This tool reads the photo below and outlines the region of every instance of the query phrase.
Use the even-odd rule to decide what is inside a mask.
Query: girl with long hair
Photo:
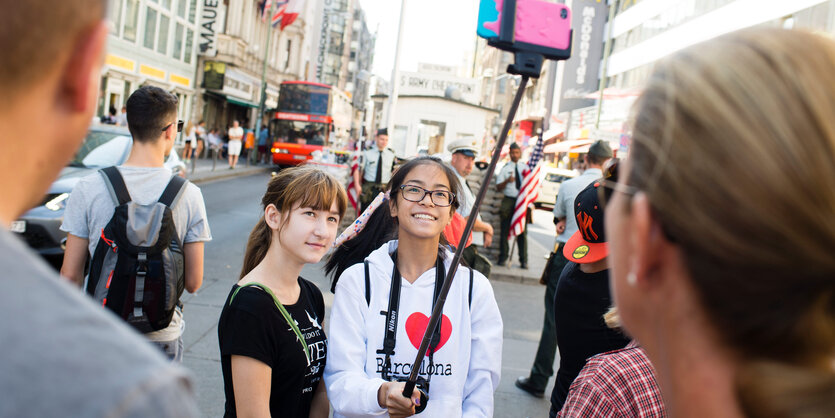
[[[197,131],[196,127],[193,122],[189,120],[186,125],[185,129],[184,144],[182,159],[187,164],[191,162],[192,154],[197,142],[196,137],[197,137],[196,133]]]
[[[609,238],[613,293],[625,330],[643,346],[657,371],[659,385],[671,416],[752,417],[835,417],[835,116],[835,42],[825,36],[801,31],[759,28],[726,35],[681,51],[658,63],[636,105],[630,152],[619,182],[603,182],[613,193],[606,209],[606,234]]]
[[[315,168],[302,166],[283,170],[271,180],[262,199],[263,215],[250,234],[239,280],[232,288],[220,316],[218,334],[226,399],[225,416],[327,417],[329,412],[328,402],[322,379],[327,350],[327,341],[323,327],[325,308],[321,291],[312,283],[299,276],[304,264],[318,262],[332,246],[340,220],[346,210],[347,196],[340,182],[329,174]]]
[[[413,416],[420,401],[418,390],[409,398],[402,397],[402,392],[427,324],[453,255],[442,234],[457,206],[456,196],[460,187],[454,172],[437,158],[419,157],[401,166],[393,175],[387,189],[389,201],[378,208],[358,236],[336,250],[329,265],[331,272],[341,272],[335,277],[335,298],[331,313],[330,346],[325,373],[325,380],[335,417],[376,415],[386,413],[393,417]],[[502,320],[490,284],[485,277],[465,266],[459,266],[443,309],[443,315],[418,372],[419,379],[428,384],[428,402],[420,416],[492,416],[494,392],[498,384],[501,366]]]

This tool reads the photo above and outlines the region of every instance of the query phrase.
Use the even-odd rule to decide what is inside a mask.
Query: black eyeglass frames
[[[455,196],[452,192],[445,190],[428,190],[416,185],[401,185],[400,189],[404,199],[413,202],[419,202],[423,200],[427,194],[430,195],[430,199],[436,206],[443,207],[448,207],[454,202]]]
[[[176,123],[177,132],[182,132],[183,127],[184,125],[184,121],[182,120],[178,120]],[[164,127],[162,130],[163,131],[167,130],[168,128],[174,124],[174,122],[172,122]]]

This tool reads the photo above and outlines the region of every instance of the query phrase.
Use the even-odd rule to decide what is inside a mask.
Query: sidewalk
[[[493,263],[489,280],[493,280],[534,285],[539,285],[539,281],[551,250],[542,246],[539,242],[529,236],[527,240],[528,246],[528,269],[525,270],[521,269],[516,251],[514,251],[512,262],[509,267],[496,265],[496,260],[491,260]],[[532,224],[528,226],[531,229],[538,227]]]
[[[279,170],[276,166],[269,164],[264,165],[260,164],[247,165],[247,161],[242,158],[239,161],[237,166],[234,170],[229,168],[227,159],[218,158],[216,163],[211,158],[207,159],[193,159],[191,164],[187,164],[186,178],[193,183],[198,184],[216,180],[232,178]]]

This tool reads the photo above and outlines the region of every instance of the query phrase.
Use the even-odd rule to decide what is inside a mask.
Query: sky
[[[406,11],[399,67],[401,71],[416,71],[418,63],[431,63],[459,67],[463,65],[468,54],[472,54],[475,46],[478,0],[406,0]],[[376,45],[372,72],[387,80],[391,78],[391,73],[394,62],[399,20],[400,0],[358,0],[366,14],[369,29],[372,33],[377,30]]]

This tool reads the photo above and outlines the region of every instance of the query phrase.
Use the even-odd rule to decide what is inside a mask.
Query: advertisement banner
[[[598,76],[604,45],[604,32],[608,11],[607,1],[597,0],[573,0],[570,5],[572,12],[573,44],[571,58],[564,62],[564,68],[560,93],[558,113],[594,105],[596,100],[584,97],[597,91],[599,86],[599,80]]]

